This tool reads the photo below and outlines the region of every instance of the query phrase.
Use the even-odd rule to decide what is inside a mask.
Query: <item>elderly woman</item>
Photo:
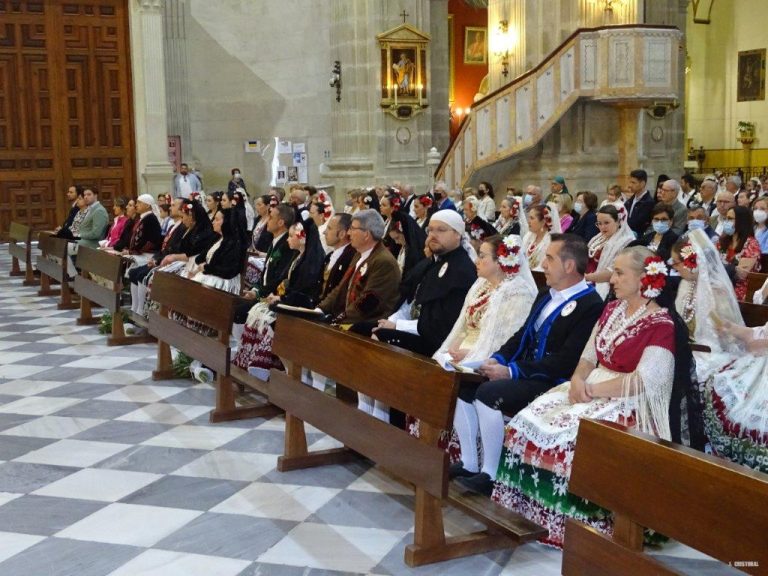
[[[745,299],[747,291],[747,276],[749,272],[760,272],[760,259],[761,253],[759,244],[754,235],[752,212],[747,208],[740,206],[729,208],[726,214],[722,230],[717,246],[724,264],[735,274],[735,291],[737,299],[741,301]]]
[[[161,246],[162,242],[160,223],[158,217],[159,211],[154,197],[148,194],[143,194],[138,197],[136,204],[136,211],[138,215],[138,219],[133,228],[129,244],[126,248],[122,250],[122,254],[130,257],[133,262],[131,267],[144,265]]]
[[[554,203],[544,205],[533,205],[528,211],[528,232],[523,238],[523,245],[530,269],[534,271],[542,271],[542,265],[545,253],[550,243],[551,234],[560,232],[560,221],[558,211]]]
[[[521,217],[522,211],[522,207],[518,197],[512,196],[507,196],[501,201],[499,218],[495,221],[494,226],[498,232],[502,237],[513,234],[524,237],[527,232],[527,221],[525,217]]]
[[[464,207],[464,219],[466,227],[466,231],[469,235],[473,247],[477,250],[484,239],[489,236],[497,234],[497,230],[488,222],[481,217],[478,213],[480,202],[477,197],[470,195],[464,199],[463,205]]]
[[[596,214],[598,207],[598,203],[597,196],[590,191],[583,191],[576,194],[573,210],[578,216],[569,231],[581,237],[588,243],[599,232],[596,224],[597,218]]]
[[[675,364],[675,337],[674,324],[669,312],[654,302],[666,277],[666,268],[659,258],[643,247],[632,247],[622,251],[616,258],[611,280],[617,299],[607,305],[594,329],[571,380],[543,394],[512,418],[506,428],[503,454],[492,497],[494,501],[546,527],[549,532],[543,542],[562,548],[566,518],[576,518],[603,532],[611,533],[612,519],[609,512],[568,493],[568,484],[580,418],[593,418],[626,424],[669,441],[670,433],[668,412]]]
[[[585,277],[587,281],[594,284],[601,297],[605,299],[610,289],[609,282],[613,273],[613,262],[619,252],[634,240],[634,236],[626,221],[626,212],[623,206],[618,209],[613,205],[606,205],[598,210],[597,219],[597,226],[600,233],[592,238],[588,244],[588,252],[589,260]]]

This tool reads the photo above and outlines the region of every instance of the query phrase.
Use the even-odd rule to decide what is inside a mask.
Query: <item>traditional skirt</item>
[[[245,328],[240,340],[237,352],[232,362],[239,367],[245,370],[252,367],[268,370],[275,368],[283,370],[283,365],[279,358],[272,353],[272,344],[274,337],[274,331],[273,327],[275,318],[274,314],[265,302],[255,303],[249,313]]]
[[[613,522],[610,512],[568,492],[568,484],[574,454],[579,421],[582,417],[618,422],[629,425],[634,423],[623,418],[625,403],[621,400],[601,397],[588,403],[570,404],[568,399],[569,383],[565,383],[542,395],[512,419],[506,427],[504,447],[493,493],[492,500],[548,529],[549,534],[540,540],[544,543],[562,549],[566,518],[575,518],[606,534],[612,534]],[[598,366],[589,377],[590,382],[604,381],[621,375]]]
[[[265,257],[249,256],[246,268],[245,279],[246,288],[250,289],[258,284],[262,275],[265,265]]]
[[[768,473],[768,357],[755,357],[750,354],[732,360],[726,364],[708,380],[705,395],[705,407],[704,418],[705,430],[715,454],[758,471]]]
[[[438,446],[449,454],[449,463],[453,464],[461,461],[461,451],[458,436],[454,428],[450,430],[442,430],[438,442]],[[420,438],[420,420],[409,415],[406,415],[406,428],[411,435],[417,438]]]

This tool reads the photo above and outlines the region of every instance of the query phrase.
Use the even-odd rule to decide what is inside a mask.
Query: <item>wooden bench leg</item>
[[[51,278],[47,275],[41,272],[41,281],[40,288],[37,293],[38,296],[56,296],[60,294],[60,289],[51,289]]]
[[[165,341],[158,340],[157,366],[157,370],[153,371],[152,376],[152,380],[163,380],[176,378],[173,369],[170,347]]]
[[[218,373],[216,384],[216,408],[210,412],[209,418],[211,423],[251,418],[268,418],[281,413],[281,409],[276,406],[267,403],[254,406],[238,407],[235,401],[235,392],[236,382],[229,376]]]
[[[24,274],[21,270],[19,265],[19,261],[17,257],[13,256],[12,259],[12,266],[11,270],[9,274],[10,276],[15,277],[24,275]]]
[[[68,310],[77,308],[80,305],[74,301],[72,291],[69,285],[69,281],[66,277],[66,272],[64,272],[62,276],[61,289],[61,301],[57,307],[60,310]]]
[[[92,305],[91,301],[86,298],[81,297],[80,304],[80,317],[76,321],[76,325],[91,325],[98,324],[99,320],[93,317],[92,312]]]

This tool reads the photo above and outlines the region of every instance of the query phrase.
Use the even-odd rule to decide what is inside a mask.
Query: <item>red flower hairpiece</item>
[[[396,231],[400,233],[403,233],[403,227],[401,222],[399,221],[393,221],[392,226],[392,230]]]
[[[393,212],[399,211],[402,205],[402,199],[399,194],[395,193],[396,194],[392,194],[388,197],[389,199],[392,211]]]
[[[680,252],[681,260],[684,267],[694,272],[697,268],[697,255],[690,243],[686,243],[681,249]]]
[[[644,298],[651,299],[658,297],[661,293],[665,285],[668,271],[663,259],[656,254],[645,259],[644,264],[644,268],[645,274],[641,280],[641,294]]]
[[[296,237],[301,240],[306,239],[306,231],[303,225],[299,222],[297,222],[294,226],[294,232]]]
[[[546,226],[548,231],[551,231],[552,229],[553,224],[551,215],[551,211],[548,206],[544,206],[543,209],[543,213],[545,225]]]
[[[200,195],[200,193],[198,192],[191,192],[189,196],[189,197],[191,200],[195,200],[199,199]]]
[[[519,254],[521,250],[521,243],[519,237],[515,235],[507,235],[497,249],[497,259],[500,267],[505,274],[509,275],[518,273],[520,269],[520,265]]]
[[[423,195],[418,198],[418,201],[427,209],[431,207],[433,203],[433,201],[431,197],[427,195]]]
[[[269,200],[269,205],[270,207],[274,207],[278,206],[279,202],[279,201],[277,197],[278,196],[272,195]]]

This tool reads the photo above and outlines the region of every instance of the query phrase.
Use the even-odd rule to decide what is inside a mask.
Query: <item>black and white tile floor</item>
[[[403,562],[403,548],[412,541],[413,493],[381,471],[362,462],[280,474],[274,468],[282,449],[284,421],[280,418],[210,425],[207,414],[215,399],[212,387],[187,380],[152,382],[150,375],[155,363],[154,345],[108,347],[95,326],[76,326],[77,311],[58,311],[55,299],[37,297],[35,288],[22,286],[21,279],[8,277],[10,262],[3,244],[0,249],[0,576],[219,576],[368,574],[559,575],[561,553],[532,543],[513,551],[482,555],[411,570]],[[677,545],[662,552],[675,555],[694,574],[709,573],[712,563]],[[449,530],[464,531],[469,521],[457,514],[450,514],[446,523]],[[318,431],[309,438],[317,448],[334,442]]]

